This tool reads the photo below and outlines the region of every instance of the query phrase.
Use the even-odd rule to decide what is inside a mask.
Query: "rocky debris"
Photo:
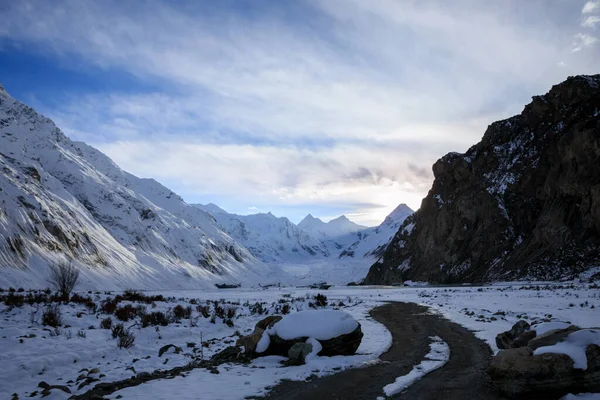
[[[305,364],[306,356],[312,352],[313,348],[312,343],[302,343],[298,342],[291,347],[288,352],[288,359],[289,357],[288,365],[301,365]]]
[[[533,337],[535,337],[535,331],[530,331],[530,327],[529,323],[523,320],[520,320],[508,331],[500,333],[496,337],[496,344],[499,349],[507,349],[515,347],[522,347],[518,345],[515,346],[514,343],[523,333],[528,332],[533,332]],[[522,342],[522,339],[518,342]]]
[[[534,355],[534,351],[540,347],[551,346],[563,341],[571,334],[582,329],[576,326],[548,331],[536,337],[535,330],[522,330],[527,326],[520,320],[510,331],[504,332],[497,336],[496,341],[498,346],[505,346],[491,361],[488,372],[496,388],[512,398],[558,398],[568,393],[593,392],[600,390],[600,347],[593,344],[587,346],[585,352],[588,365],[586,369],[574,368],[574,361],[567,354],[549,353]],[[518,332],[516,340],[510,341],[510,335]],[[526,341],[526,336],[531,338]]]
[[[253,359],[244,350],[241,346],[229,346],[220,352],[216,354],[211,357],[211,361],[215,362],[219,364],[227,362],[238,363],[242,363],[244,364],[249,362]]]
[[[450,152],[433,165],[434,183],[417,212],[406,219],[378,261],[372,265],[363,284],[389,284],[409,280],[445,283],[486,281],[500,278],[506,280],[522,278],[551,279],[574,276],[600,261],[600,162],[600,75],[571,77],[554,87],[544,96],[536,96],[520,115],[491,124],[486,131],[482,140],[463,154]]]
[[[241,347],[231,346],[212,356],[210,360],[194,360],[184,366],[178,367],[168,370],[157,370],[153,372],[142,372],[137,374],[130,378],[112,382],[100,382],[91,389],[84,393],[70,397],[71,400],[80,400],[101,399],[119,390],[129,387],[137,386],[146,382],[159,379],[171,379],[180,376],[184,376],[183,373],[196,369],[203,368],[213,373],[219,373],[217,366],[226,363],[248,364],[252,359],[246,355]],[[51,388],[60,388],[55,386],[48,386]]]
[[[71,390],[66,386],[62,385],[51,385],[44,381],[41,381],[38,385],[38,387],[42,389],[41,393],[42,397],[45,397],[50,395],[52,390],[55,389],[60,390],[68,394],[71,394]]]

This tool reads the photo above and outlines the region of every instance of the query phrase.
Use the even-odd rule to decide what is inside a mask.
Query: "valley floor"
[[[41,325],[42,307],[26,304],[20,307],[10,307],[0,303],[0,398],[9,398],[15,392],[21,400],[30,396],[38,399],[43,392],[37,385],[42,381],[52,385],[65,385],[72,394],[84,393],[99,383],[120,380],[140,373],[182,366],[199,357],[207,358],[226,347],[235,343],[236,333],[247,334],[258,320],[281,311],[285,305],[293,311],[307,309],[318,291],[301,288],[288,287],[263,290],[234,289],[230,290],[145,292],[146,295],[164,295],[167,301],[156,301],[141,305],[146,313],[161,311],[171,315],[176,305],[191,307],[191,315],[182,317],[167,326],[142,326],[136,318],[123,323],[135,336],[135,345],[128,349],[119,349],[109,330],[100,328],[101,321],[107,317],[100,308],[95,312],[80,303],[71,303],[61,306],[63,317],[62,328],[56,329]],[[279,363],[283,358],[271,356],[256,359],[250,366],[225,364],[212,371],[197,369],[170,380],[157,380],[115,392],[108,398],[199,399],[241,399],[247,396],[262,396],[282,380],[309,380],[345,369],[376,364],[380,356],[392,346],[392,336],[388,330],[369,315],[373,309],[389,301],[410,302],[429,307],[429,312],[436,313],[471,330],[496,352],[495,335],[509,329],[519,318],[532,322],[545,320],[566,321],[584,327],[599,324],[600,289],[587,283],[541,284],[506,283],[482,287],[415,287],[405,288],[361,287],[335,287],[323,292],[328,298],[328,307],[341,309],[353,315],[362,325],[364,336],[357,355],[349,357],[318,357],[299,367],[282,367]],[[107,298],[114,298],[117,293],[95,293],[80,293],[90,297],[100,307]],[[47,399],[64,399],[70,396],[59,389],[53,389]],[[180,347],[181,351],[170,349],[159,357],[159,350],[168,343]],[[236,309],[230,323],[226,314],[228,309]],[[137,308],[141,303],[122,301],[119,306],[130,304]],[[384,390],[381,386],[380,395],[384,398]],[[119,323],[113,314],[114,324]]]

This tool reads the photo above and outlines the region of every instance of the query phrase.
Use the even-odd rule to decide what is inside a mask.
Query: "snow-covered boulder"
[[[532,327],[530,331],[525,330],[522,334],[537,329],[539,334],[536,338],[529,341],[525,346],[503,350],[493,357],[488,371],[493,382],[498,389],[511,397],[538,396],[548,396],[548,398],[556,398],[568,393],[600,391],[600,329],[583,329],[573,326],[569,326],[565,328],[551,329],[563,323],[552,322]]]
[[[308,310],[288,315],[266,329],[256,347],[256,352],[260,354],[288,356],[291,348],[297,343],[311,343],[313,350],[310,354],[315,353],[315,348],[321,347],[315,355],[327,356],[342,355],[351,355],[355,353],[361,342],[363,335],[360,324],[348,313],[335,310]]]

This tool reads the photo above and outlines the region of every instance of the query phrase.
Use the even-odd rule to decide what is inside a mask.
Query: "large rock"
[[[550,353],[534,356],[532,348],[524,347],[503,350],[493,357],[488,372],[495,386],[502,392],[512,398],[558,398],[568,393],[589,392],[595,392],[600,390],[600,347],[593,345],[586,347],[586,355],[588,362],[588,370],[575,369],[571,358],[564,354],[556,354]]]
[[[529,322],[521,320],[514,324],[510,331],[506,331],[501,333],[496,336],[496,344],[499,349],[507,349],[515,347],[521,347],[514,342],[526,332],[531,332]],[[519,340],[519,344],[523,342],[524,337]],[[533,337],[535,337],[535,332],[533,332]],[[531,334],[526,335],[531,337]]]
[[[239,338],[236,343],[237,346],[243,346],[245,353],[250,354],[255,353],[257,345],[263,335],[264,331],[282,319],[282,316],[275,315],[273,316],[269,316],[257,322],[253,331],[250,335],[244,336]]]
[[[378,261],[372,265],[363,284],[389,284],[410,280],[443,283],[483,281],[497,279],[507,280],[524,277],[547,279],[572,276],[600,262],[600,131],[600,75],[572,77],[552,88],[546,95],[536,96],[521,114],[489,125],[480,143],[473,146],[465,153],[449,153],[433,165],[434,183],[417,212],[407,218]]]
[[[564,340],[568,336],[572,333],[580,329],[579,327],[572,325],[568,327],[563,329],[557,329],[546,332],[543,334],[536,337],[528,342],[527,346],[534,350],[540,347],[549,346],[553,345]]]
[[[363,335],[360,324],[358,324],[357,328],[350,333],[338,336],[328,340],[319,340],[319,342],[322,346],[322,349],[318,355],[324,356],[347,355],[351,355],[355,354],[362,340]],[[283,339],[276,335],[271,335],[271,342],[267,350],[264,354],[267,355],[276,355],[287,356],[288,353],[291,347],[298,343],[304,343],[309,337],[300,337],[289,340]]]

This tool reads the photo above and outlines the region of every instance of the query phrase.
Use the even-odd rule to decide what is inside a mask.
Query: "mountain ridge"
[[[211,282],[246,277],[252,281],[276,272],[261,263],[246,249],[218,228],[209,214],[188,205],[177,195],[153,179],[140,179],[122,170],[104,154],[85,143],[72,141],[49,119],[39,114],[30,107],[14,99],[5,90],[0,93],[0,140],[2,151],[0,155],[0,234],[4,239],[0,245],[0,283],[13,284],[20,281],[44,286],[49,265],[70,258],[81,268],[83,285],[91,286],[102,281],[102,286],[108,288],[138,287],[143,288],[188,287],[207,287]]]

